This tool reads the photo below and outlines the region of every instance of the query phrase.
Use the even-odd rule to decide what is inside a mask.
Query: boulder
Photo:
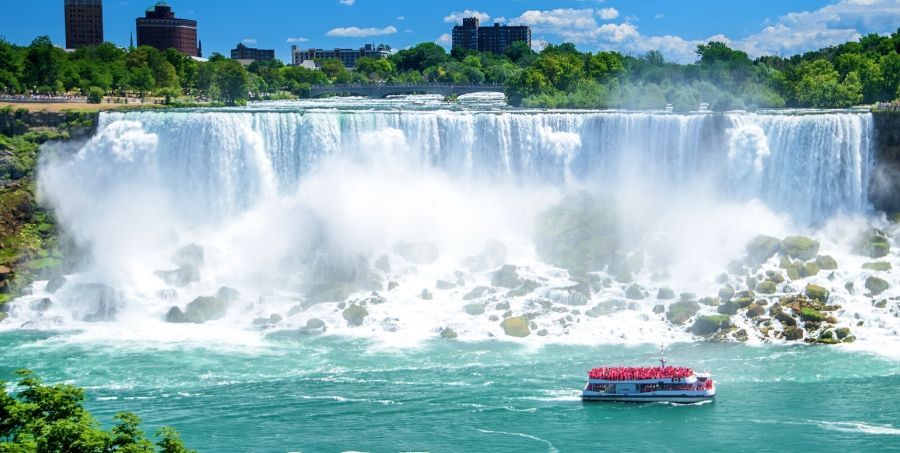
[[[664,288],[659,288],[656,298],[660,300],[667,300],[672,299],[675,297],[675,293],[672,289],[663,287]]]
[[[485,311],[484,306],[481,304],[475,303],[472,303],[464,305],[464,310],[467,314],[475,316],[476,315],[482,315]]]
[[[59,290],[63,286],[64,286],[67,280],[64,276],[57,274],[50,278],[45,288],[45,292],[52,294]]]
[[[326,324],[321,319],[317,318],[309,318],[306,323],[305,326],[300,328],[298,332],[306,334],[325,332],[326,328]]]
[[[187,266],[197,268],[203,265],[204,261],[204,251],[202,247],[196,244],[192,243],[177,250],[172,258],[172,262],[179,266]]]
[[[90,322],[110,321],[114,319],[120,307],[124,305],[122,294],[113,288],[102,284],[94,283],[88,284],[79,284],[67,289],[67,297],[79,300],[78,309],[74,314],[75,318]]]
[[[363,307],[355,304],[350,305],[350,306],[343,310],[342,316],[347,322],[349,326],[360,326],[363,324],[364,320],[370,313]]]
[[[835,328],[835,333],[838,339],[843,339],[849,335],[850,333],[850,329],[846,327],[841,327],[836,329]]]
[[[518,337],[525,337],[529,335],[530,331],[527,324],[527,320],[521,316],[516,316],[505,319],[501,322],[501,326],[507,336]]]
[[[746,246],[746,251],[749,265],[757,266],[764,263],[778,252],[782,241],[774,237],[761,235],[750,240],[750,241]]]
[[[391,272],[392,267],[390,262],[390,258],[386,255],[382,255],[376,260],[374,264],[375,268],[383,272],[387,273]]]
[[[424,300],[432,300],[433,298],[433,294],[427,288],[423,288],[420,294],[420,298]]]
[[[865,263],[861,266],[864,269],[876,271],[888,271],[892,270],[892,265],[888,262],[871,262],[869,263]]]
[[[814,276],[818,274],[820,270],[819,266],[814,262],[810,261],[810,262],[805,263],[801,269],[801,276],[804,277]]]
[[[426,265],[434,263],[439,256],[439,251],[436,245],[430,242],[415,242],[411,243],[401,241],[393,245],[393,251],[411,263],[418,265]]]
[[[583,191],[566,197],[557,204],[540,214],[535,229],[534,243],[538,254],[543,261],[565,269],[580,271],[594,271],[601,270],[615,258],[620,234],[615,201],[609,198],[595,195]]]
[[[729,301],[722,304],[717,307],[717,312],[721,314],[728,315],[735,315],[740,307],[735,301]]]
[[[610,300],[608,301],[600,302],[590,309],[584,312],[588,316],[594,318],[624,310],[627,308],[627,304],[623,301],[619,300]]]
[[[792,258],[804,261],[813,259],[818,254],[820,243],[817,241],[804,236],[790,236],[781,241],[780,248],[781,252]]]
[[[218,289],[216,293],[215,297],[227,303],[237,301],[240,295],[239,291],[233,288],[223,286]]]
[[[31,303],[32,310],[40,312],[44,312],[50,309],[53,304],[50,298],[42,298]]]
[[[748,318],[755,318],[761,316],[765,313],[765,309],[757,303],[751,303],[747,308],[747,312],[746,314]]]
[[[791,341],[802,340],[804,336],[804,332],[801,328],[794,326],[789,326],[784,329],[784,338]]]
[[[786,271],[787,277],[791,280],[797,280],[801,278],[801,270],[800,272],[801,267],[794,265],[789,266]]]
[[[390,291],[391,291],[399,287],[399,283],[395,281],[392,281],[388,282],[387,290]]]
[[[220,319],[225,316],[229,302],[214,296],[201,296],[188,303],[184,311],[177,307],[172,307],[166,315],[166,321],[173,323],[203,323],[207,321]]]
[[[839,267],[836,261],[832,256],[828,255],[821,255],[816,257],[815,262],[818,267],[823,270],[835,270]]]
[[[508,296],[513,297],[519,297],[524,296],[531,293],[536,289],[540,287],[539,283],[533,280],[529,279],[525,279],[522,284],[518,287],[508,292]],[[590,293],[589,289],[585,301],[590,298]],[[573,292],[572,287],[571,287],[566,289],[571,292]],[[577,290],[574,292],[578,292]]]
[[[856,253],[873,258],[878,258],[886,256],[890,253],[890,241],[885,232],[877,229],[872,228],[862,233],[857,240]]]
[[[887,290],[890,286],[887,281],[877,277],[869,276],[865,282],[865,286],[873,295],[877,295]]]
[[[492,285],[496,287],[501,287],[513,289],[521,285],[524,281],[518,275],[516,265],[502,265],[500,269],[492,274]]]
[[[717,332],[722,329],[730,326],[730,318],[728,315],[707,315],[698,317],[690,329],[692,333],[699,336],[709,336]]]
[[[757,293],[764,294],[774,294],[777,290],[777,286],[775,282],[770,280],[765,280],[758,283],[755,289]]]
[[[783,311],[779,311],[774,314],[775,318],[785,326],[796,326],[797,322],[795,318]]]
[[[440,337],[446,339],[454,339],[458,337],[458,335],[453,329],[449,328],[445,328],[440,331]]]
[[[718,298],[721,300],[730,300],[733,296],[734,298],[735,290],[729,286],[728,286],[721,288],[718,293]]]
[[[644,294],[640,286],[636,284],[631,284],[626,290],[625,295],[627,299],[634,300],[640,300],[645,298]]]
[[[656,305],[652,308],[653,313],[658,314],[664,313],[666,310],[664,305],[660,304]]]
[[[446,290],[454,288],[457,285],[454,283],[449,281],[438,279],[440,280],[437,280],[435,285],[436,289],[441,290]]]
[[[463,300],[471,300],[479,298],[483,296],[485,292],[489,291],[490,288],[486,286],[477,286],[471,290],[463,296]]]
[[[694,301],[681,301],[670,304],[666,316],[669,321],[675,324],[680,325],[684,324],[700,310],[700,307],[698,303]]]
[[[819,335],[817,339],[817,343],[828,344],[834,344],[838,342],[834,337],[833,331],[829,330],[823,330]]]
[[[809,322],[816,322],[816,323],[824,321],[827,316],[820,311],[809,307],[805,307],[800,309],[799,315],[802,321]]]
[[[823,303],[827,301],[829,295],[829,291],[825,288],[821,286],[810,283],[806,287],[805,292],[806,296],[810,299],[817,300]]]

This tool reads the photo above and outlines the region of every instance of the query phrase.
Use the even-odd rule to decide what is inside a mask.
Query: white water
[[[531,240],[536,216],[574,190],[611,193],[621,209],[628,244],[645,256],[644,270],[634,276],[651,295],[627,310],[593,319],[582,314],[596,302],[623,298],[622,285],[596,289],[591,303],[566,312],[547,310],[534,321],[548,336],[531,335],[527,341],[618,342],[632,343],[693,338],[652,312],[658,286],[712,296],[721,285],[715,281],[731,261],[742,257],[745,243],[755,235],[810,234],[823,241],[822,253],[831,253],[841,264],[840,281],[829,282],[823,273],[809,281],[824,280],[845,303],[848,327],[857,315],[873,322],[853,333],[871,347],[896,340],[897,318],[872,310],[869,298],[842,290],[843,280],[861,283],[867,274],[855,270],[868,259],[851,255],[846,238],[866,227],[868,179],[873,165],[871,116],[862,113],[681,115],[647,113],[464,111],[386,111],[294,110],[104,113],[97,134],[70,158],[44,163],[39,184],[45,201],[55,208],[61,224],[88,252],[90,259],[54,296],[50,312],[16,309],[4,327],[87,327],[85,335],[113,335],[128,339],[213,339],[247,344],[257,331],[250,321],[276,313],[284,318],[275,329],[294,329],[314,316],[325,321],[329,332],[379,337],[389,344],[407,344],[434,337],[441,328],[452,327],[464,340],[504,335],[496,318],[507,310],[490,304],[484,316],[464,314],[462,296],[475,286],[490,284],[491,272],[504,262],[519,265],[519,273],[543,286],[526,297],[501,298],[515,315],[539,310],[539,300],[558,299],[559,288],[572,284],[565,271],[540,262]],[[361,327],[348,327],[336,303],[303,303],[312,283],[324,274],[353,274],[359,290],[348,299],[361,299],[377,289],[387,302],[366,305],[370,314]],[[169,308],[215,292],[221,285],[236,288],[242,294],[224,319],[200,325],[170,325],[162,320]],[[153,272],[174,269],[173,252],[192,242],[204,247],[199,281],[180,287],[167,284]],[[85,324],[84,315],[94,313],[78,283],[101,283],[116,289],[115,314],[102,324]],[[433,243],[440,254],[432,264],[410,263],[393,251],[399,241]],[[465,263],[491,239],[501,240],[510,250],[505,260],[480,267]],[[462,284],[448,291],[434,288],[438,278]],[[386,255],[391,271],[377,270],[373,264]],[[423,287],[435,294],[431,301],[419,297]],[[40,282],[32,299],[47,297]],[[400,283],[397,289],[386,291],[388,280]]]

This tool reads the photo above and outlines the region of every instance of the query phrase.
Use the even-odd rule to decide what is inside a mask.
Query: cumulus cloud
[[[254,38],[245,38],[241,40],[242,43],[247,44],[257,44],[257,40]]]
[[[291,43],[298,43],[310,41],[307,38],[303,37],[290,37],[286,39],[286,42]]]
[[[393,26],[388,26],[383,28],[367,27],[369,28],[351,27],[340,27],[332,29],[326,32],[326,36],[337,37],[365,37],[387,35],[397,33],[397,29]]]
[[[599,17],[604,20],[611,20],[616,19],[619,15],[619,11],[614,8],[611,7],[607,8],[603,8],[597,11]]]
[[[398,16],[396,19],[399,21],[405,20],[405,16]]]
[[[444,22],[451,23],[462,23],[462,19],[469,17],[474,17],[478,18],[481,22],[488,22],[491,18],[490,14],[482,12],[475,10],[470,10],[466,9],[466,10],[459,12],[460,11],[455,11],[444,17]]]
[[[343,5],[349,6],[353,6],[354,5],[356,0],[339,0],[339,3]]]
[[[438,44],[445,46],[450,46],[452,42],[451,34],[445,33],[441,35],[434,42]]]

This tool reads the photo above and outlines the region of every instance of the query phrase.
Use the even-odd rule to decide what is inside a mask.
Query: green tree
[[[402,71],[416,70],[422,72],[427,68],[435,67],[449,60],[449,56],[443,47],[431,42],[417,44],[411,48],[398,51],[390,57],[398,71]]]
[[[341,61],[336,59],[327,59],[319,61],[320,69],[332,83],[342,84],[350,82],[352,76],[348,70],[346,69]]]
[[[247,71],[237,60],[225,60],[219,62],[215,74],[215,84],[218,88],[221,98],[229,105],[233,105],[244,102],[248,99],[249,89],[248,84],[249,80]]]
[[[822,59],[801,64],[799,68],[800,80],[796,88],[796,98],[801,106],[821,108],[848,107],[856,104],[862,101],[862,87],[859,76],[856,72],[849,73],[842,82],[839,74],[829,61]]]
[[[143,66],[136,68],[130,72],[129,85],[134,89],[138,91],[141,98],[143,99],[146,92],[152,90],[156,83],[152,72],[149,67]]]

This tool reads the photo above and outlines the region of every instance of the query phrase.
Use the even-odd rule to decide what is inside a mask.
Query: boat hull
[[[680,404],[688,404],[715,400],[715,394],[709,395],[624,395],[611,394],[607,395],[597,394],[582,394],[582,400],[586,402],[632,402],[637,403],[666,402]]]

